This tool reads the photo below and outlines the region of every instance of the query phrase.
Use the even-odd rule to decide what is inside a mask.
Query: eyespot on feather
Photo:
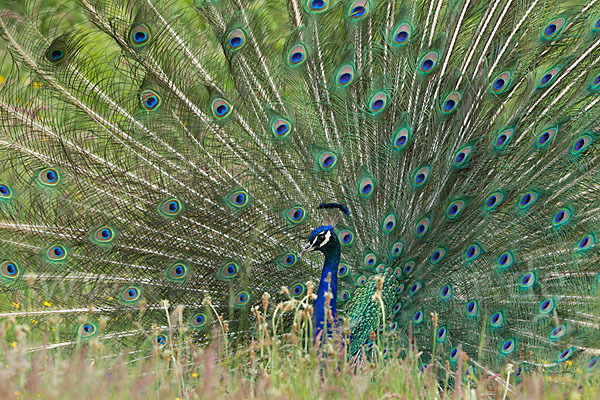
[[[524,209],[526,209],[533,205],[538,199],[539,195],[536,191],[527,191],[521,198],[518,204],[519,208]]]
[[[477,316],[479,310],[478,305],[478,301],[476,300],[470,300],[466,305],[466,312],[468,317],[473,318]]]
[[[220,279],[225,280],[231,280],[237,277],[239,273],[240,269],[238,264],[234,262],[231,261],[226,263],[221,267],[219,271],[219,275]]]
[[[473,148],[473,146],[469,145],[463,147],[456,153],[454,157],[453,162],[454,167],[461,168],[466,166],[468,162],[470,154]]]
[[[421,168],[414,173],[412,181],[414,186],[418,188],[422,186],[426,183],[427,180],[431,170],[430,167],[426,166]]]
[[[514,264],[515,260],[514,256],[513,255],[510,251],[507,251],[503,253],[498,257],[497,262],[499,269],[503,270],[508,268]]]
[[[358,189],[358,193],[361,198],[368,198],[373,194],[375,185],[373,179],[369,177],[365,177],[359,182]]]
[[[169,218],[173,218],[177,216],[181,213],[182,209],[182,204],[178,199],[174,198],[169,198],[161,203],[158,208],[159,213],[163,216]]]
[[[448,115],[456,111],[458,107],[461,97],[460,93],[456,92],[452,92],[454,93],[449,94],[444,100],[442,104],[442,112],[444,115]]]
[[[555,40],[560,33],[566,21],[564,18],[557,18],[546,24],[542,33],[542,37],[546,40]]]
[[[244,47],[246,43],[246,36],[244,30],[237,28],[239,29],[234,29],[230,31],[226,38],[226,45],[228,50],[233,52],[238,51]]]
[[[231,206],[236,209],[241,209],[245,207],[249,204],[250,199],[248,193],[244,190],[239,189],[229,194],[226,198],[226,202]]]
[[[234,300],[234,307],[237,308],[241,308],[245,307],[249,304],[250,298],[251,297],[249,292],[245,291],[240,291],[235,295]]]
[[[338,267],[338,270],[337,274],[338,278],[344,278],[349,275],[349,266],[345,263],[340,263]]]
[[[596,92],[600,91],[600,74],[596,73],[590,84],[589,88],[592,92]]]
[[[340,68],[336,74],[334,80],[337,87],[343,88],[347,87],[352,84],[355,78],[355,71],[353,65],[345,65]]]
[[[305,4],[304,7],[307,12],[312,13],[321,13],[327,11],[329,7],[329,0],[305,0]]]
[[[554,311],[556,304],[554,299],[552,298],[548,298],[543,300],[539,303],[538,310],[540,314],[548,314]]]
[[[219,120],[223,120],[230,116],[233,110],[233,106],[226,100],[222,98],[215,98],[211,103],[211,109],[213,116]]]
[[[570,221],[572,217],[572,213],[570,209],[568,208],[560,208],[555,214],[552,221],[555,228],[557,228],[566,224]]]
[[[404,246],[403,242],[399,241],[398,241],[393,244],[391,249],[390,251],[390,255],[392,258],[396,258],[400,256],[402,253],[403,248]]]
[[[297,67],[301,65],[306,61],[307,57],[307,52],[305,46],[302,44],[293,45],[287,55],[287,64],[293,67]]]
[[[154,345],[159,348],[163,348],[168,345],[169,340],[167,335],[165,334],[158,334],[154,339]]]
[[[289,287],[290,294],[294,297],[296,298],[300,298],[304,296],[306,292],[306,287],[303,283],[297,282]]]
[[[101,226],[93,232],[90,238],[93,243],[100,245],[106,245],[111,243],[114,239],[116,235],[115,231],[109,226]]]
[[[411,287],[409,291],[410,296],[414,296],[415,295],[419,292],[423,285],[424,284],[420,281],[416,281]]]
[[[184,263],[177,262],[168,267],[165,273],[168,280],[174,282],[182,282],[186,280],[188,276],[188,268]]]
[[[391,37],[391,41],[393,46],[399,47],[409,43],[411,39],[412,29],[411,25],[407,23],[400,23],[392,32]]]
[[[350,293],[347,289],[342,289],[338,294],[338,300],[342,302],[344,302],[350,299],[351,298],[351,294]]]
[[[60,182],[61,177],[57,170],[50,168],[46,168],[41,170],[38,174],[38,182],[43,185],[47,187],[53,187],[57,186]]]
[[[446,341],[448,330],[445,326],[441,326],[443,327],[439,327],[436,334],[436,341],[441,343]]]
[[[11,199],[13,194],[12,190],[8,185],[4,184],[0,184],[0,201],[5,201]]]
[[[67,49],[66,45],[64,41],[60,39],[56,39],[49,47],[46,51],[45,56],[48,61],[53,64],[58,64],[66,59]]]
[[[564,324],[556,326],[554,329],[553,328],[550,334],[550,338],[552,341],[556,341],[562,338],[567,334],[568,330],[568,325]]]
[[[511,77],[511,71],[504,71],[497,76],[491,83],[491,91],[496,94],[500,94],[506,91],[509,86],[510,81]]]
[[[504,324],[504,319],[505,321],[504,314],[500,311],[495,313],[490,317],[490,327],[494,329],[501,328]]]
[[[149,111],[155,111],[159,109],[162,103],[161,96],[155,91],[151,89],[145,89],[140,94],[140,101],[142,106],[144,110]]]
[[[431,223],[430,218],[426,217],[424,218],[423,218],[416,224],[415,229],[415,235],[420,238],[424,236],[425,236],[429,229],[430,223]]]
[[[459,199],[458,199],[449,204],[447,208],[446,213],[447,218],[452,219],[457,219],[460,215],[466,204],[466,201]]]
[[[575,347],[571,347],[563,351],[561,351],[558,355],[557,362],[562,362],[566,361],[570,358],[571,358],[575,351]]]
[[[393,214],[389,214],[384,220],[382,226],[384,233],[389,234],[393,231],[396,225],[396,216]]]
[[[591,249],[595,244],[596,240],[596,238],[594,234],[591,233],[586,235],[579,240],[577,244],[577,250],[580,252],[584,252]]]
[[[439,248],[434,249],[430,257],[430,261],[433,265],[437,265],[442,262],[446,254],[446,249],[442,247],[437,247]]]
[[[384,91],[379,91],[372,95],[369,100],[367,104],[368,111],[372,114],[378,114],[385,110],[388,100],[388,94]]]
[[[417,310],[413,315],[413,324],[418,324],[422,323],[424,318],[424,314],[423,310]]]
[[[516,343],[514,339],[506,339],[501,345],[501,353],[504,355],[508,355],[512,353],[515,349],[516,347]]]
[[[362,20],[368,16],[370,11],[370,2],[367,0],[358,0],[349,4],[347,11],[347,16],[351,18],[351,20],[356,21]]]
[[[130,45],[135,49],[139,49],[149,44],[152,38],[152,34],[150,29],[148,25],[143,23],[135,25],[131,28],[128,36]]]
[[[546,147],[552,140],[557,133],[558,132],[558,128],[554,127],[554,128],[545,129],[539,136],[536,143],[537,147],[541,149],[542,148]]]
[[[45,254],[46,256],[46,260],[50,262],[58,262],[65,261],[68,255],[68,251],[64,246],[60,245],[54,245],[47,249]]]
[[[368,268],[372,267],[376,264],[377,260],[377,257],[372,253],[368,253],[364,256],[363,261],[364,265]]]
[[[480,246],[476,243],[474,243],[464,252],[465,261],[470,262],[474,261],[475,260],[482,254],[482,250]]]
[[[138,288],[134,286],[129,286],[124,289],[121,292],[120,299],[121,297],[122,302],[126,303],[134,303],[140,300],[141,296],[141,289]]]
[[[337,157],[335,153],[331,151],[328,151],[321,153],[318,158],[318,165],[321,171],[328,171],[332,170],[335,166],[337,162]]]
[[[392,148],[396,151],[400,151],[404,149],[408,143],[408,142],[410,138],[410,130],[406,127],[402,128],[396,132],[392,138]]]
[[[440,296],[442,300],[449,300],[452,296],[452,287],[449,285],[451,284],[445,284],[440,291]]]
[[[353,232],[348,229],[344,229],[339,232],[338,237],[340,238],[340,242],[341,246],[351,246],[354,242],[354,236]]]
[[[304,208],[300,206],[296,206],[296,207],[291,208],[284,212],[284,215],[289,222],[293,224],[298,224],[304,221],[306,216],[306,213]]]
[[[272,134],[277,139],[286,139],[292,131],[293,127],[292,123],[288,120],[283,118],[277,118],[272,121],[270,125]]]
[[[573,145],[571,149],[571,154],[574,155],[578,155],[582,153],[587,147],[589,147],[592,142],[592,138],[591,136],[586,134],[587,135],[583,135],[576,140]]]
[[[89,322],[85,322],[87,323],[80,324],[77,329],[77,333],[79,338],[82,339],[88,339],[95,336],[97,333],[97,328],[96,324]]]
[[[287,252],[280,257],[278,261],[279,265],[283,266],[283,267],[287,268],[291,267],[295,265],[297,261],[297,257],[294,253],[290,252]]]
[[[188,324],[192,329],[197,330],[203,330],[208,324],[208,320],[207,315],[203,312],[198,312],[191,316],[191,317]]]
[[[501,192],[494,192],[485,199],[484,206],[485,210],[489,212],[492,212],[503,202],[504,198],[504,194]]]
[[[519,280],[520,287],[523,289],[529,289],[534,286],[537,280],[536,274],[533,272],[527,272],[521,276]]]
[[[416,266],[416,262],[413,260],[408,260],[404,265],[403,270],[403,274],[408,277],[412,275],[414,272]]]
[[[419,62],[419,72],[422,74],[429,74],[434,70],[438,63],[439,53],[435,51],[430,51],[432,52],[427,53],[423,56],[421,58]]]
[[[510,128],[506,128],[502,130],[501,130],[496,137],[494,144],[494,146],[495,150],[500,151],[501,151],[505,150],[509,143],[514,133],[514,129]]]
[[[544,88],[548,86],[553,82],[560,71],[560,67],[555,67],[546,71],[542,76],[538,84],[538,88]]]
[[[16,281],[20,277],[22,272],[18,264],[12,261],[7,260],[0,263],[0,279],[6,283],[10,284]]]

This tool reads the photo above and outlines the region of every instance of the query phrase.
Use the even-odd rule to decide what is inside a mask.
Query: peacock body
[[[206,300],[226,321],[231,338],[245,344],[252,335],[253,306],[265,291],[275,296],[284,286],[295,299],[307,296],[307,282],[319,282],[314,306],[316,331],[344,316],[350,321],[349,355],[373,347],[373,332],[394,335],[398,348],[409,348],[409,337],[416,341],[424,364],[437,360],[455,367],[459,347],[480,365],[498,371],[508,362],[519,365],[518,374],[528,366],[570,371],[594,367],[600,352],[599,176],[600,4],[596,1],[375,1],[293,0],[255,3],[242,0],[172,1],[79,0],[77,12],[43,1],[4,2],[0,15],[5,77],[0,93],[1,146],[0,207],[1,314],[43,327],[53,320],[66,327],[54,336],[53,347],[70,346],[92,337],[118,351],[146,346],[149,340],[163,346],[170,340],[165,304],[184,307],[184,321],[201,343],[207,341],[214,321]]]

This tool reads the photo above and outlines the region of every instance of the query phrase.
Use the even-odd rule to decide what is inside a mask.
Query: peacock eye
[[[208,318],[204,312],[199,312],[191,316],[189,321],[189,325],[194,329],[197,330],[201,330],[205,328],[208,322]]]
[[[510,128],[508,128],[500,131],[496,137],[494,145],[495,150],[500,151],[504,151],[506,147],[509,143],[513,134],[514,134],[514,129]]]
[[[348,275],[349,271],[349,268],[347,264],[341,263],[340,263],[338,267],[338,278],[342,278]]]
[[[388,94],[384,91],[380,91],[372,95],[368,102],[367,107],[369,111],[373,114],[377,114],[381,112],[386,108],[388,101]]]
[[[354,81],[355,75],[354,65],[343,65],[338,71],[334,79],[337,87],[343,88],[347,87]]]
[[[219,120],[223,120],[231,114],[233,110],[233,106],[228,101],[223,98],[218,97],[213,100],[211,104],[211,109],[213,116]]]
[[[231,51],[237,51],[244,47],[246,43],[246,36],[243,30],[239,29],[233,29],[228,35],[226,40],[227,48]]]
[[[165,217],[172,218],[176,217],[181,213],[182,209],[182,203],[178,199],[174,198],[169,198],[161,203],[158,208],[160,214]]]
[[[150,41],[152,37],[151,31],[148,25],[142,23],[132,27],[129,34],[129,40],[132,46],[137,49],[141,48],[147,45]]]
[[[38,181],[43,185],[48,187],[52,187],[57,186],[60,180],[60,176],[56,169],[51,168],[47,168],[40,171],[38,175]]]
[[[273,137],[279,140],[283,140],[288,137],[293,128],[292,122],[282,117],[273,119],[270,125],[271,131]]]
[[[8,186],[4,184],[0,184],[0,200],[6,200],[11,198],[12,196],[12,192],[9,186]]]
[[[307,55],[306,47],[302,44],[298,44],[293,46],[289,52],[287,58],[288,64],[292,67],[296,67],[302,64],[306,61]]]
[[[299,297],[303,296],[306,290],[306,288],[304,284],[300,283],[295,283],[290,289],[290,291],[293,296],[298,298]]]
[[[396,27],[392,33],[391,37],[393,45],[398,47],[403,45],[409,42],[411,37],[412,27],[407,23],[402,23]]]
[[[461,95],[457,92],[453,92],[444,99],[442,109],[442,113],[445,114],[450,114],[454,112],[457,108],[461,99]]]
[[[251,297],[249,292],[245,291],[239,291],[234,298],[234,307],[238,308],[242,308],[246,307],[249,303]]]
[[[439,55],[437,52],[433,51],[424,55],[421,59],[419,63],[419,71],[423,74],[427,74],[433,71],[436,66],[438,61]]]

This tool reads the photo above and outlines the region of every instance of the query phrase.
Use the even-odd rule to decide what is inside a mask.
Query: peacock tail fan
[[[330,227],[341,249],[334,296],[339,316],[349,319],[351,355],[374,346],[373,336],[390,338],[388,351],[407,352],[414,338],[425,366],[435,362],[457,368],[461,348],[470,359],[464,378],[513,364],[519,375],[538,367],[565,374],[594,365],[600,351],[599,172],[600,3],[596,1],[454,1],[300,0],[279,1],[211,0],[80,0],[77,10],[45,0],[3,3],[0,13],[2,55],[0,93],[0,314],[42,328],[57,327],[51,345],[67,348],[91,337],[118,352],[169,344],[172,325],[188,327],[199,343],[208,343],[213,328],[226,322],[230,338],[243,346],[255,335],[256,315],[252,309],[267,291],[276,301],[303,297],[319,280],[324,258],[317,253],[299,255],[314,228],[331,224],[317,205],[331,202],[347,207]],[[180,320],[168,320],[175,306],[184,310]]]

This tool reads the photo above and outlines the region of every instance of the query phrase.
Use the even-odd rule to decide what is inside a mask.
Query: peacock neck
[[[336,315],[337,283],[337,274],[341,253],[339,244],[336,245],[324,251],[325,257],[322,273],[317,293],[317,298],[314,305],[315,336],[319,334],[325,325],[326,313],[326,293],[331,292],[332,297],[329,303],[329,307],[332,313],[334,322]],[[328,320],[327,325],[330,329],[331,325]],[[332,332],[329,328],[327,332]]]

